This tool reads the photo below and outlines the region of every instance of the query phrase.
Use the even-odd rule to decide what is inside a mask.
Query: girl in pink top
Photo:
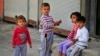
[[[57,55],[60,56],[66,56],[66,50],[67,50],[69,46],[73,45],[75,40],[74,39],[74,35],[75,37],[78,27],[76,25],[76,19],[82,15],[78,12],[73,12],[70,17],[73,24],[73,27],[71,31],[66,40],[60,43],[58,47],[59,54]]]

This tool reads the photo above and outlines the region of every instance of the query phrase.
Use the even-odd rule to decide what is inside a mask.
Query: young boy
[[[85,21],[86,21],[85,17],[82,16],[77,19],[77,24],[78,28],[77,33],[75,39],[72,40],[76,43],[74,45],[70,47],[67,51],[67,56],[78,56],[79,55],[81,50],[82,50],[89,45],[88,44],[89,35],[88,31],[85,26]]]
[[[54,22],[52,17],[50,16],[49,15],[50,9],[50,5],[47,3],[42,3],[41,9],[42,13],[42,15],[40,19],[41,29],[42,29],[41,32],[41,45],[40,56],[51,56],[50,52],[51,48],[50,50],[51,45],[53,42],[53,28],[54,26],[58,26],[61,22],[61,20]]]

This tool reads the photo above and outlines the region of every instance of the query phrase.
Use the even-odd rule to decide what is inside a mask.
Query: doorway
[[[100,35],[100,0],[97,0],[97,8],[96,15],[97,13],[96,18],[96,34],[99,35]]]

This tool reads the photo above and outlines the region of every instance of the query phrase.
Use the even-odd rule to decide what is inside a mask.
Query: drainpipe
[[[27,0],[27,23],[29,19],[30,8],[30,5],[29,4],[30,0]]]
[[[38,0],[38,11],[37,22],[37,27],[39,30],[39,22],[40,24],[39,20],[41,15],[41,5],[43,1],[44,0]]]

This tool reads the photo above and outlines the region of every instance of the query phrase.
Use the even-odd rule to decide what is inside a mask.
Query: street
[[[0,23],[0,56],[13,56],[13,48],[11,46],[11,39],[14,27],[15,27],[15,24],[4,23]],[[27,46],[28,51],[27,49],[27,55],[30,56],[39,56],[40,52],[39,54],[40,46],[40,32],[39,34],[38,29],[34,28],[29,28],[29,31],[31,36],[33,48],[30,49],[28,45]],[[57,56],[58,51],[57,53],[57,47],[59,43],[60,42],[64,40],[65,39],[60,36],[56,35],[54,35],[54,39],[53,50],[52,56]]]

